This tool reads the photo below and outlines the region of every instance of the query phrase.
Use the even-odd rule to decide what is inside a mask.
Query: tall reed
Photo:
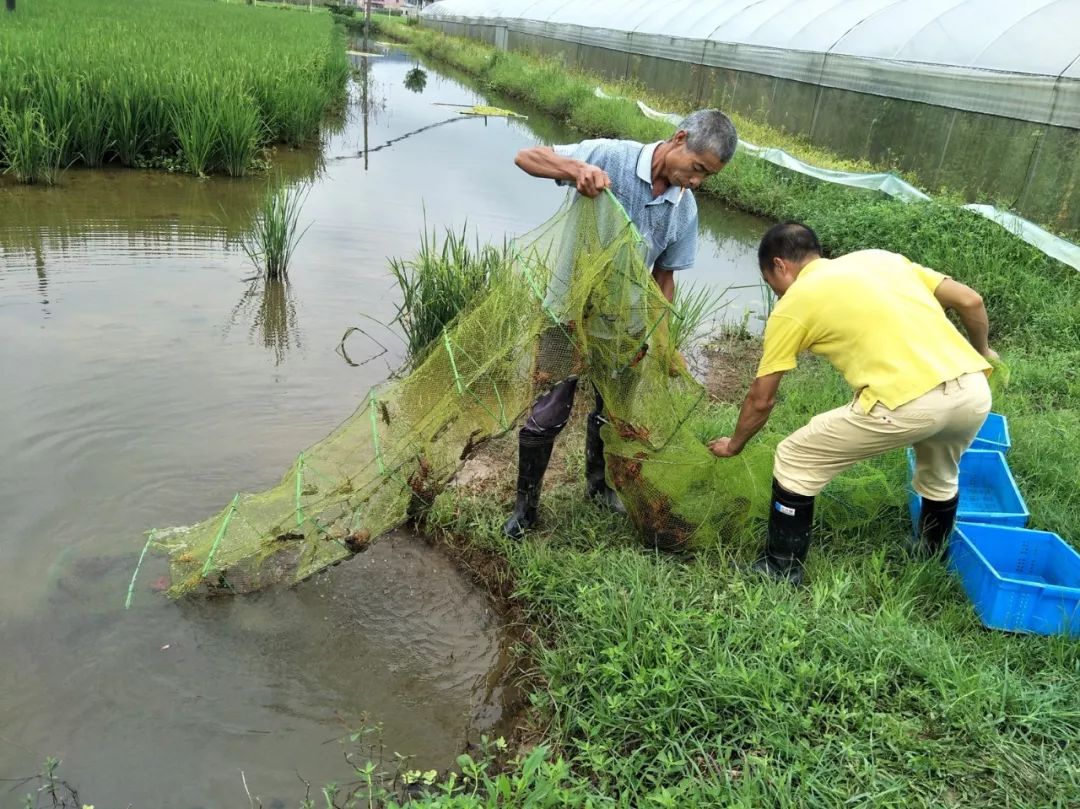
[[[241,241],[242,248],[267,281],[285,279],[296,247],[310,225],[299,231],[299,216],[311,186],[304,184],[291,186],[279,177],[270,186],[250,232]]]

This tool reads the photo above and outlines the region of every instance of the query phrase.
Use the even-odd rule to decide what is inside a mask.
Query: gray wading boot
[[[814,497],[788,492],[773,478],[768,535],[762,554],[750,569],[779,581],[787,581],[797,586],[805,583],[804,564],[810,546],[814,503]]]
[[[906,548],[909,554],[919,559],[927,559],[940,555],[943,550],[947,551],[947,541],[953,529],[958,508],[959,494],[946,501],[936,501],[925,498],[921,498],[921,511],[915,536],[907,539]]]
[[[519,467],[516,499],[513,511],[503,527],[503,534],[512,539],[520,539],[529,530],[535,527],[538,521],[538,505],[543,478],[551,456],[555,439],[544,441],[524,441],[519,439]]]
[[[621,514],[626,514],[626,509],[618,495],[606,482],[606,466],[602,440],[600,431],[603,420],[596,412],[588,415],[585,448],[585,464],[587,495],[601,505]]]

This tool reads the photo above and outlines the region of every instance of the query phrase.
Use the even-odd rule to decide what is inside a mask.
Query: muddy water
[[[236,240],[249,224],[265,179],[209,180],[130,170],[66,173],[56,189],[24,188],[0,182],[0,516],[0,779],[31,774],[48,754],[64,759],[63,772],[97,806],[181,807],[244,805],[242,773],[265,806],[292,804],[303,791],[296,773],[316,784],[347,778],[337,739],[366,721],[381,723],[388,750],[416,755],[418,766],[446,766],[460,749],[467,728],[489,727],[500,711],[489,677],[500,657],[501,631],[486,599],[439,554],[414,537],[396,536],[295,590],[229,601],[170,604],[150,589],[164,563],[147,561],[127,611],[122,604],[146,528],[190,523],[218,510],[237,489],[258,490],[276,482],[299,450],[326,435],[401,358],[401,341],[376,323],[392,319],[395,297],[385,257],[411,255],[422,227],[469,226],[485,241],[528,230],[555,210],[565,192],[513,169],[514,151],[533,142],[577,139],[551,122],[461,118],[450,105],[484,102],[474,91],[429,69],[421,93],[405,88],[412,60],[397,51],[372,59],[369,114],[365,123],[357,89],[347,117],[320,154],[282,151],[274,163],[287,177],[311,183],[301,223],[311,224],[296,253],[287,287],[245,282],[253,271]],[[718,287],[753,280],[752,242],[762,224],[702,202],[703,235],[695,277]],[[345,345],[352,365],[333,349],[351,324],[366,328]],[[758,292],[748,289],[739,303],[756,303]]]

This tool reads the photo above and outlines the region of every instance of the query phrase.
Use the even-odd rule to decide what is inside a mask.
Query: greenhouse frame
[[[1080,0],[714,0],[443,0],[424,10],[422,23],[447,33],[482,40],[498,47],[554,57],[573,67],[599,72],[609,78],[637,80],[652,90],[686,99],[696,107],[714,106],[740,113],[798,135],[839,154],[913,172],[925,188],[959,190],[971,201],[999,203],[1062,231],[1080,232],[1080,167]]]

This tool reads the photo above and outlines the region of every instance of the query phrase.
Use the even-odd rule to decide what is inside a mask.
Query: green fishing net
[[[361,406],[328,437],[301,453],[277,486],[259,494],[237,494],[222,512],[194,526],[160,535],[152,541],[170,554],[170,594],[248,592],[272,585],[296,583],[360,550],[373,539],[422,512],[463,463],[488,439],[515,429],[536,396],[571,374],[597,387],[605,402],[604,442],[609,482],[620,494],[645,542],[667,550],[694,549],[741,536],[768,507],[773,441],[757,439],[737,459],[716,459],[704,443],[734,424],[732,413],[723,427],[703,388],[688,372],[668,337],[669,318],[676,315],[650,276],[640,236],[610,193],[590,200],[573,193],[552,219],[511,243],[508,271],[493,275],[488,289],[451,323],[404,375],[373,388]]]

